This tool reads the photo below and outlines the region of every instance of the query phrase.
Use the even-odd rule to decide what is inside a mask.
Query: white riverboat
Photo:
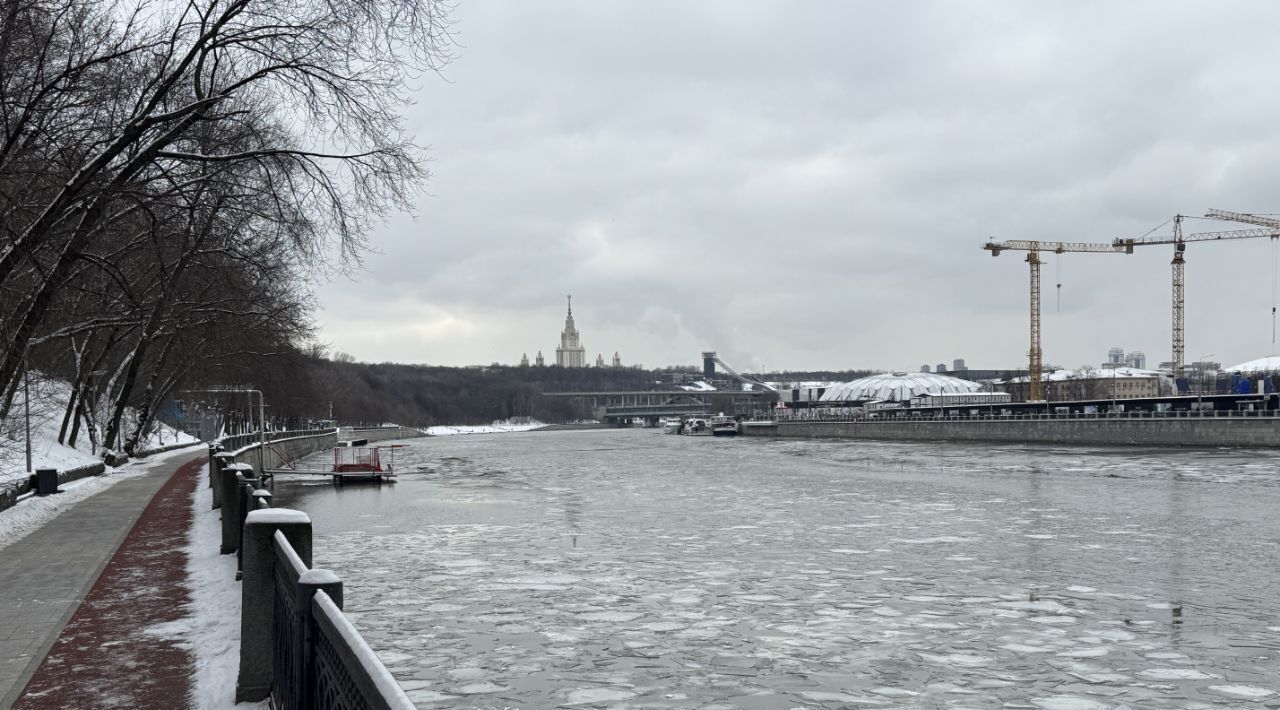
[[[737,436],[739,433],[739,423],[733,418],[721,414],[709,420],[713,436]]]

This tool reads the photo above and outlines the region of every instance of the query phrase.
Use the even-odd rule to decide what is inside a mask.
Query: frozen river
[[[347,611],[419,706],[460,708],[575,707],[764,709],[870,707],[1059,709],[1261,707],[1280,702],[1280,453],[691,438],[628,430],[443,437],[417,441],[397,454],[400,482],[383,488],[279,483],[278,503],[307,510],[316,524],[315,562],[344,577]]]

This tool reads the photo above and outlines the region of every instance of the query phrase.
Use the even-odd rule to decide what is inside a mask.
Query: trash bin
[[[36,469],[36,494],[42,496],[59,493],[58,486],[58,472],[55,468]]]

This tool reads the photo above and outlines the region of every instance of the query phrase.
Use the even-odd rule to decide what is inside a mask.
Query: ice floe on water
[[[1154,668],[1136,672],[1137,677],[1152,680],[1204,680],[1218,678],[1222,676],[1187,668]]]
[[[567,433],[431,439],[397,455],[407,468],[390,496],[359,489],[299,488],[296,502],[316,520],[315,562],[343,576],[347,609],[372,646],[420,707],[729,708],[998,707],[1056,710],[1260,707],[1280,692],[1280,612],[1253,589],[1273,586],[1269,568],[1237,561],[1271,559],[1280,530],[1270,511],[1280,503],[1280,485],[1261,475],[1228,482],[1212,473],[1233,460],[1217,453],[1195,466],[1193,451],[1167,455],[1072,452],[1082,471],[1062,475],[1042,460],[1055,452],[967,447],[948,449],[946,477],[925,471],[938,455],[934,445],[817,442],[695,441],[643,432]],[[1125,479],[1100,478],[1124,459]],[[805,457],[782,455],[778,448],[805,446]],[[1182,624],[1171,623],[1175,606],[1183,607]],[[1177,468],[1180,480],[1157,472]]]
[[[1258,687],[1239,685],[1210,685],[1207,689],[1213,692],[1231,697],[1252,700],[1262,700],[1268,698],[1277,694],[1276,691]]]

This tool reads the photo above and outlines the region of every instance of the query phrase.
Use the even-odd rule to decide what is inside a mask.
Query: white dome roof
[[[858,401],[881,400],[906,401],[912,397],[927,394],[964,393],[980,391],[981,386],[977,383],[944,375],[920,372],[907,374],[900,373],[875,375],[829,387],[823,395],[820,401]]]
[[[1280,356],[1271,356],[1253,360],[1223,369],[1227,372],[1252,373],[1267,373],[1280,371]]]

